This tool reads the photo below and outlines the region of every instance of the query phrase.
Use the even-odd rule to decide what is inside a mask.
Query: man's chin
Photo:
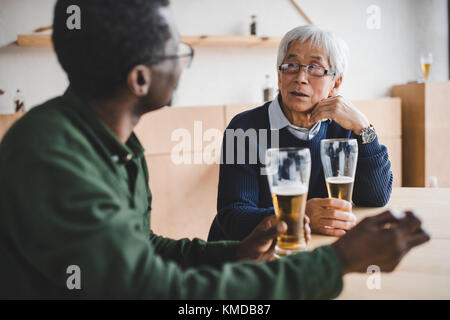
[[[285,104],[287,108],[293,112],[306,113],[311,113],[314,106],[312,103],[293,103],[287,105]]]

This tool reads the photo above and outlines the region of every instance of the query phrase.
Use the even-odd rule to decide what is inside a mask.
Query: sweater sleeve
[[[218,269],[203,268],[186,270],[183,274],[177,274],[176,269],[166,268],[174,273],[171,277],[180,289],[174,298],[191,299],[332,299],[339,295],[343,287],[342,274],[342,268],[338,257],[334,249],[330,246],[322,246],[311,252],[304,252],[270,262],[257,263],[251,262],[229,263]]]
[[[391,164],[389,160],[387,149],[384,145],[379,144],[377,137],[375,140],[367,144],[358,143],[358,148],[359,152],[353,194],[353,201],[357,206],[376,207],[381,207],[386,205],[389,201],[392,189],[393,175],[391,169]]]
[[[260,191],[259,182],[259,168],[257,164],[251,164],[250,158],[248,153],[258,149],[256,146],[246,148],[241,144],[237,138],[229,139],[225,133],[222,145],[222,153],[219,177],[217,207],[218,213],[211,230],[209,240],[241,240],[247,236],[263,219],[270,215],[274,214],[273,207],[263,208],[259,207],[259,195]],[[238,150],[245,150],[245,161],[238,161]],[[222,235],[223,239],[217,238],[217,234]],[[211,237],[212,233],[216,235],[216,238]],[[235,141],[231,145],[230,141]],[[253,143],[247,140],[247,143]]]
[[[235,241],[228,241],[206,242],[196,238],[192,240],[186,239],[175,240],[155,235],[152,231],[150,234],[150,242],[157,254],[167,261],[175,261],[182,269],[193,267],[205,266],[218,267],[227,262],[232,262],[236,260],[236,250],[239,242]]]

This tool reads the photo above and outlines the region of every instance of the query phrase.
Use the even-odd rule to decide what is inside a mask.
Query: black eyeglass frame
[[[305,68],[306,73],[309,75],[316,77],[322,77],[326,75],[330,75],[333,76],[337,73],[336,72],[328,70],[323,67],[314,65],[304,65],[296,63],[284,63],[286,64],[281,64],[278,68],[279,71],[286,74],[296,74],[300,72],[301,68]],[[286,67],[286,68],[290,65],[298,66],[298,71],[294,72],[290,72],[284,71],[283,72],[282,67]],[[310,69],[323,70],[323,74],[321,75],[315,75],[311,73],[310,74]]]
[[[161,56],[158,58],[160,61],[166,59],[178,59],[182,58],[189,57],[189,60],[186,66],[188,68],[189,68],[191,64],[194,57],[195,52],[193,48],[190,44],[183,42],[180,43],[186,45],[189,49],[190,52],[185,54],[179,54],[173,55]]]

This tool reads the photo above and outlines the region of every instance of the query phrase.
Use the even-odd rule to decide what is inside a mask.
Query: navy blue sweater
[[[249,150],[260,150],[262,141],[251,139],[245,139],[245,164],[237,164],[237,149],[243,145],[236,137],[234,141],[234,163],[226,162],[227,156],[227,146],[225,133],[222,145],[222,160],[220,168],[217,207],[218,213],[214,220],[209,233],[208,241],[223,240],[242,240],[266,217],[274,213],[270,191],[266,175],[261,174],[262,162],[258,155],[256,163],[250,161]],[[386,205],[389,200],[392,188],[393,175],[390,169],[390,163],[386,147],[380,144],[376,138],[373,142],[366,144],[358,143],[358,160],[354,183],[353,202],[359,206],[380,207]],[[308,198],[324,198],[328,197],[320,155],[320,140],[331,138],[354,138],[352,131],[344,129],[335,122],[330,120],[322,123],[319,132],[309,141],[300,140],[284,128],[279,131],[279,147],[306,147],[310,149],[311,157],[311,171]],[[245,131],[249,129],[267,129],[269,138],[267,144],[267,148],[271,147],[268,109],[270,102],[264,105],[239,114],[232,119],[227,129],[241,129]]]

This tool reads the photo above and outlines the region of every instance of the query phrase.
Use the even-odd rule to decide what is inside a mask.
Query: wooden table
[[[393,273],[380,273],[380,289],[369,289],[367,284],[370,274],[349,274],[344,277],[344,288],[338,299],[450,299],[450,188],[441,189],[423,188],[394,188],[389,204],[384,208],[353,208],[358,220],[382,212],[388,208],[402,210],[413,209],[422,220],[424,229],[430,234],[431,240],[421,246],[412,249],[404,258]],[[337,238],[327,236],[313,235],[309,249],[334,242]]]

